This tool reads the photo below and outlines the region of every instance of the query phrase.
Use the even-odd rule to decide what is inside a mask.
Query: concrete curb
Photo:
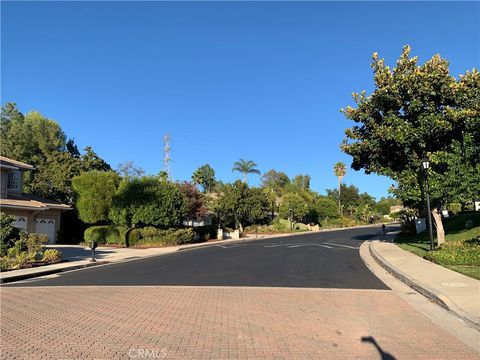
[[[369,240],[369,251],[373,258],[386,270],[395,277],[410,287],[429,299],[450,312],[471,326],[480,331],[480,324],[474,317],[462,310],[453,302],[448,297],[448,296],[430,288],[427,284],[422,283],[390,263],[381,255],[376,250],[374,244],[374,240]]]
[[[75,270],[92,267],[94,266],[110,264],[112,262],[104,261],[97,261],[97,262],[78,264],[67,267],[62,268],[50,269],[44,269],[40,271],[34,273],[24,274],[15,275],[10,277],[0,279],[0,284],[4,284],[19,281],[37,277],[45,276],[68,271]]]

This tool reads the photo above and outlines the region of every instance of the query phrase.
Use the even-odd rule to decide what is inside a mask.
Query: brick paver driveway
[[[27,358],[38,359],[109,359],[113,358],[222,359],[463,359],[478,359],[477,355],[458,340],[434,325],[389,290],[297,289],[292,288],[176,287],[153,286],[131,287],[55,287],[1,288],[2,350],[1,359]]]

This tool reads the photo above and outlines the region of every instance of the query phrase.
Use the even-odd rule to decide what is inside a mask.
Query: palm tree
[[[342,162],[337,162],[334,166],[334,173],[336,177],[337,175],[338,181],[338,200],[340,212],[341,212],[341,203],[340,199],[341,191],[341,183],[343,178],[346,174],[346,165]]]
[[[260,174],[260,170],[256,169],[257,165],[254,161],[241,159],[239,161],[235,162],[232,171],[237,171],[243,173],[244,177],[243,182],[246,183],[247,179],[247,174],[253,173],[258,174]]]

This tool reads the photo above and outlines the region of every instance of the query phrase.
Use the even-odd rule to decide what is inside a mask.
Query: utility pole
[[[171,151],[170,142],[171,138],[169,134],[165,134],[163,138],[164,146],[164,158],[163,162],[164,170],[168,176],[168,180],[172,180],[171,170],[170,163],[171,160],[170,155],[170,149]]]

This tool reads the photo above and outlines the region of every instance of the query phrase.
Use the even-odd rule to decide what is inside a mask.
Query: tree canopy
[[[308,208],[307,203],[299,194],[292,192],[293,193],[288,193],[283,196],[281,205],[280,206],[280,216],[283,218],[288,219],[293,222],[297,222],[302,221],[308,212]]]
[[[108,216],[111,205],[119,184],[120,178],[115,172],[111,171],[107,172],[99,171],[89,171],[73,178],[72,183],[74,189],[78,196],[76,204],[80,219],[86,223],[93,224],[108,220]]]
[[[289,178],[284,172],[273,170],[275,169],[271,169],[262,175],[262,187],[267,188],[272,188],[276,195],[280,195],[282,191],[290,182]]]
[[[66,140],[66,136],[59,124],[53,120],[47,118],[37,111],[32,111],[23,116],[14,103],[6,103],[1,110],[0,128],[2,143],[0,150],[1,155],[30,164],[35,166],[36,170],[26,172],[24,178],[24,192],[73,205],[75,200],[71,182],[73,177],[87,171],[94,170],[108,171],[111,167],[94,152],[91,147],[86,147],[83,155],[81,155],[73,139]]]
[[[171,228],[180,227],[187,214],[187,206],[184,196],[176,184],[166,181],[159,181],[159,178],[146,176],[141,178],[135,178],[128,181],[124,180],[122,181],[112,202],[112,206],[109,213],[109,218],[117,225],[121,225],[129,227],[136,226],[153,226],[166,229]]]
[[[423,177],[420,166],[422,157],[430,156],[432,173],[443,174],[448,170],[447,161],[448,153],[453,154],[469,141],[471,145],[470,149],[469,166],[473,168],[479,167],[480,151],[480,74],[475,69],[456,79],[450,74],[448,61],[436,55],[422,65],[418,65],[418,57],[410,57],[410,47],[405,46],[396,66],[392,70],[374,52],[372,66],[374,74],[375,88],[372,94],[367,96],[365,91],[352,94],[357,106],[343,109],[345,116],[358,124],[346,130],[346,138],[342,147],[345,152],[353,157],[352,166],[355,170],[363,169],[368,173],[375,173],[388,176],[400,183],[396,193],[406,201],[418,203],[422,200],[422,187]],[[443,182],[438,181],[432,185],[432,193],[442,197],[442,190]]]
[[[270,202],[263,189],[255,188],[249,188],[247,184],[238,180],[232,184],[227,184],[223,186],[220,197],[215,203],[214,207],[221,224],[232,224],[242,232],[245,225],[260,223],[268,218],[270,207]]]
[[[196,169],[192,176],[192,181],[196,184],[201,185],[204,193],[212,191],[216,183],[215,176],[215,171],[210,165],[206,164]]]
[[[346,130],[346,138],[342,146],[343,151],[352,156],[352,166],[355,170],[364,169],[366,173],[375,173],[388,176],[399,184],[393,192],[407,204],[419,208],[423,208],[424,176],[421,167],[421,160],[426,157],[430,158],[431,194],[435,206],[433,212],[440,244],[443,240],[443,227],[439,213],[440,206],[456,195],[479,195],[478,178],[480,161],[480,73],[475,69],[468,71],[457,79],[450,74],[448,61],[437,54],[423,64],[418,65],[418,57],[410,57],[410,46],[405,46],[395,68],[391,69],[374,52],[371,66],[373,70],[375,87],[373,93],[367,96],[365,91],[352,94],[357,107],[349,106],[342,110],[347,118],[358,124]],[[460,193],[451,188],[452,184],[448,179],[463,180],[462,176],[466,176],[467,189],[463,189]]]

